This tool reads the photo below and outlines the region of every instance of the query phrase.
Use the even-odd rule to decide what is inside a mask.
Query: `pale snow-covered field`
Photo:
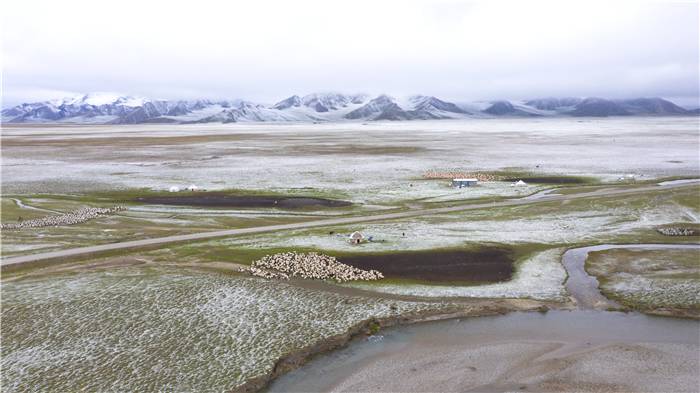
[[[2,352],[3,392],[72,391],[228,391],[248,379],[269,371],[280,356],[317,340],[345,332],[348,326],[368,318],[450,306],[345,296],[300,288],[283,283],[252,278],[168,269],[121,268],[116,270],[62,275],[2,283]]]
[[[591,175],[612,181],[623,175],[634,174],[640,179],[674,175],[697,175],[700,164],[697,152],[700,145],[697,117],[679,118],[633,118],[602,119],[486,119],[373,123],[311,124],[144,125],[132,126],[55,126],[25,127],[3,126],[2,186],[6,193],[67,192],[78,190],[148,187],[157,189],[194,184],[209,189],[240,188],[282,191],[309,188],[338,194],[356,202],[374,203],[423,198],[465,197],[522,192],[513,188],[493,189],[487,187],[452,191],[444,182],[417,181],[425,171],[437,169],[488,170],[511,168],[572,175]]]
[[[635,206],[598,207],[594,205],[568,209],[564,207],[555,214],[530,214],[531,207],[526,206],[511,210],[512,214],[496,216],[493,210],[470,211],[387,222],[375,222],[359,224],[351,227],[333,228],[335,234],[329,235],[329,229],[319,230],[269,233],[248,237],[239,237],[217,241],[233,246],[256,248],[316,248],[333,251],[376,252],[407,250],[419,250],[460,246],[470,243],[496,243],[511,244],[534,243],[554,244],[609,240],[621,235],[633,234],[637,231],[664,224],[692,221],[700,212],[677,204],[663,203],[659,205]],[[356,230],[373,237],[374,242],[364,243],[360,246],[350,244],[344,236]]]
[[[601,288],[608,293],[612,293],[620,300],[646,308],[677,307],[691,309],[700,307],[700,248],[689,246],[682,249],[656,249],[634,248],[623,250],[618,249],[598,251],[587,262],[587,270],[592,274],[603,280]]]

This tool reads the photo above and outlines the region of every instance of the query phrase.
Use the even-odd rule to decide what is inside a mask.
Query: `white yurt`
[[[180,188],[176,186],[171,186],[168,191],[171,192],[179,192],[180,190]]]
[[[358,244],[361,243],[364,238],[364,237],[360,232],[356,231],[349,236],[349,239],[350,243],[354,244]]]

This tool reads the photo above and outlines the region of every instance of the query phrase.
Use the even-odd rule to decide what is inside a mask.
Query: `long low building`
[[[474,178],[454,178],[452,181],[452,186],[458,188],[468,187],[476,185],[478,183],[478,179]]]

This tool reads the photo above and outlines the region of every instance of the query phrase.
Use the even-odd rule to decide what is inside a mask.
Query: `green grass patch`
[[[292,188],[280,190],[239,189],[235,188],[211,190],[212,191],[188,191],[170,192],[167,190],[156,190],[148,188],[131,188],[127,189],[120,189],[97,191],[87,193],[65,194],[33,194],[31,198],[38,198],[62,201],[80,202],[88,204],[103,204],[108,203],[117,204],[142,204],[136,199],[146,197],[161,197],[184,196],[213,195],[248,196],[305,197],[314,198],[337,199],[341,199],[347,196],[347,195],[332,191],[312,188]]]
[[[3,196],[0,203],[0,219],[2,223],[17,222],[20,218],[23,220],[39,218],[52,214],[52,213],[29,208],[22,208],[11,198]],[[24,202],[26,202],[21,198],[14,198]]]

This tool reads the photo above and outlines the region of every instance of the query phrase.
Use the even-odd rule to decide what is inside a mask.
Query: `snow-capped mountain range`
[[[155,100],[114,94],[92,93],[85,95],[57,100],[23,104],[2,110],[2,123],[54,123],[133,124],[152,123],[315,122],[415,120],[476,118],[495,117],[580,116],[594,116],[598,117],[644,115],[664,116],[677,115],[698,115],[698,110],[687,110],[663,98],[642,98],[622,100],[612,100],[600,98],[544,98],[521,101],[497,101],[466,103],[451,103],[432,96],[415,95],[402,100],[384,94],[373,98],[364,94],[349,95],[336,93],[311,94],[303,96],[294,95],[272,105],[268,105],[244,100]]]

